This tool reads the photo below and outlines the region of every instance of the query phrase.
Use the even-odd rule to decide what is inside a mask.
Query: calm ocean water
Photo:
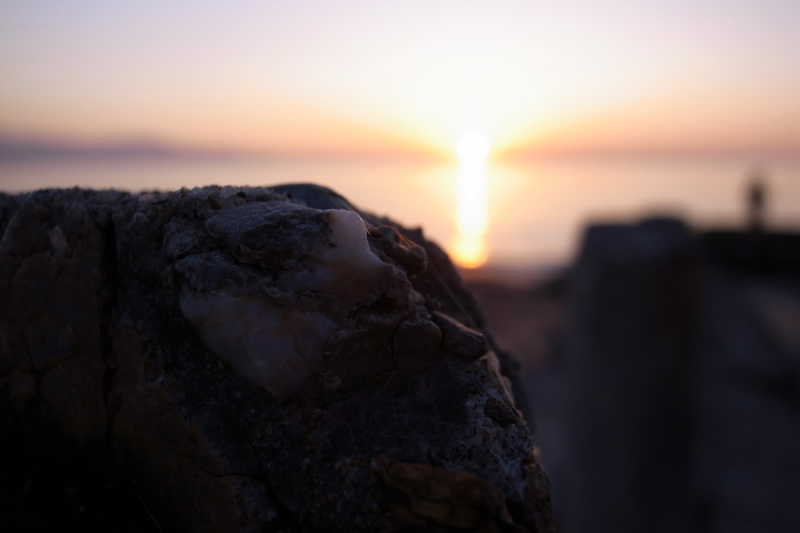
[[[481,237],[488,248],[490,264],[519,266],[565,262],[571,258],[586,222],[601,219],[626,219],[651,213],[679,213],[697,225],[719,224],[740,225],[744,219],[744,193],[755,161],[738,157],[696,158],[599,158],[543,159],[507,166],[491,164],[484,169],[485,186],[481,191],[483,205],[466,209],[484,210],[489,223]],[[103,159],[0,160],[0,191],[16,192],[48,187],[120,188],[130,190],[165,190],[206,185],[269,185],[294,182],[312,182],[331,187],[362,208],[391,217],[407,226],[422,226],[428,236],[451,250],[459,231],[459,182],[464,172],[457,164],[443,165],[373,160],[267,160]],[[768,221],[776,227],[800,229],[800,159],[785,158],[759,162],[768,187]]]

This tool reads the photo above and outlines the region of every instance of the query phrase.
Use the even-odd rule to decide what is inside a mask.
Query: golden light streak
[[[473,130],[463,134],[459,139],[457,150],[462,163],[459,169],[458,186],[458,198],[456,220],[457,234],[451,248],[456,262],[465,268],[476,268],[482,266],[488,259],[489,255],[486,236],[489,226],[488,193],[488,170],[485,162],[490,152],[488,139],[478,131]]]
[[[484,238],[480,237],[472,239],[464,237],[459,235],[453,244],[452,250],[458,264],[463,267],[468,268],[478,268],[486,263],[488,256],[488,249]]]
[[[488,185],[486,165],[473,165],[463,164],[459,170],[458,193],[457,226],[459,234],[466,237],[476,238],[485,235],[488,225],[488,210],[487,193]]]

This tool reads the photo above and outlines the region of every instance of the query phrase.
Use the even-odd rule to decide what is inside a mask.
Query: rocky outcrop
[[[14,435],[5,459],[20,472],[8,485],[23,481],[32,461],[13,461],[14,454],[73,467],[127,487],[125,496],[141,502],[112,508],[141,516],[142,528],[193,530],[356,530],[455,529],[552,531],[548,483],[532,455],[531,435],[513,397],[520,393],[513,360],[496,347],[475,304],[445,254],[421,234],[359,210],[328,189],[306,184],[271,188],[207,188],[138,196],[114,191],[53,190],[0,198],[0,304],[0,412],[3,434]],[[26,500],[6,485],[7,502]]]

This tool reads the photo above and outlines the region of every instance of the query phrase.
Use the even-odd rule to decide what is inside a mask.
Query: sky
[[[474,128],[489,137],[494,153],[531,153],[599,151],[799,151],[800,139],[800,2],[793,0],[631,0],[433,1],[373,2],[365,0],[318,1],[194,1],[0,0],[0,136],[27,138],[53,138],[88,143],[109,140],[150,140],[178,145],[278,153],[453,153],[459,133]]]

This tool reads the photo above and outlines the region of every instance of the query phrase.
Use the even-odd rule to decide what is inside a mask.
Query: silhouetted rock
[[[17,526],[33,528],[67,521],[109,528],[121,521],[141,530],[154,525],[171,530],[393,530],[413,528],[553,531],[547,482],[533,457],[530,432],[513,400],[514,362],[488,336],[481,314],[444,253],[421,234],[357,210],[334,192],[307,184],[270,188],[205,188],[161,194],[131,195],[114,191],[52,190],[0,198],[2,312],[0,316],[0,424],[20,462],[6,454],[3,461],[15,472],[1,490],[15,508],[4,511]],[[39,462],[79,477],[80,495],[111,479],[124,503],[89,497],[65,505],[67,515],[29,513],[38,503],[25,495],[48,474]]]

